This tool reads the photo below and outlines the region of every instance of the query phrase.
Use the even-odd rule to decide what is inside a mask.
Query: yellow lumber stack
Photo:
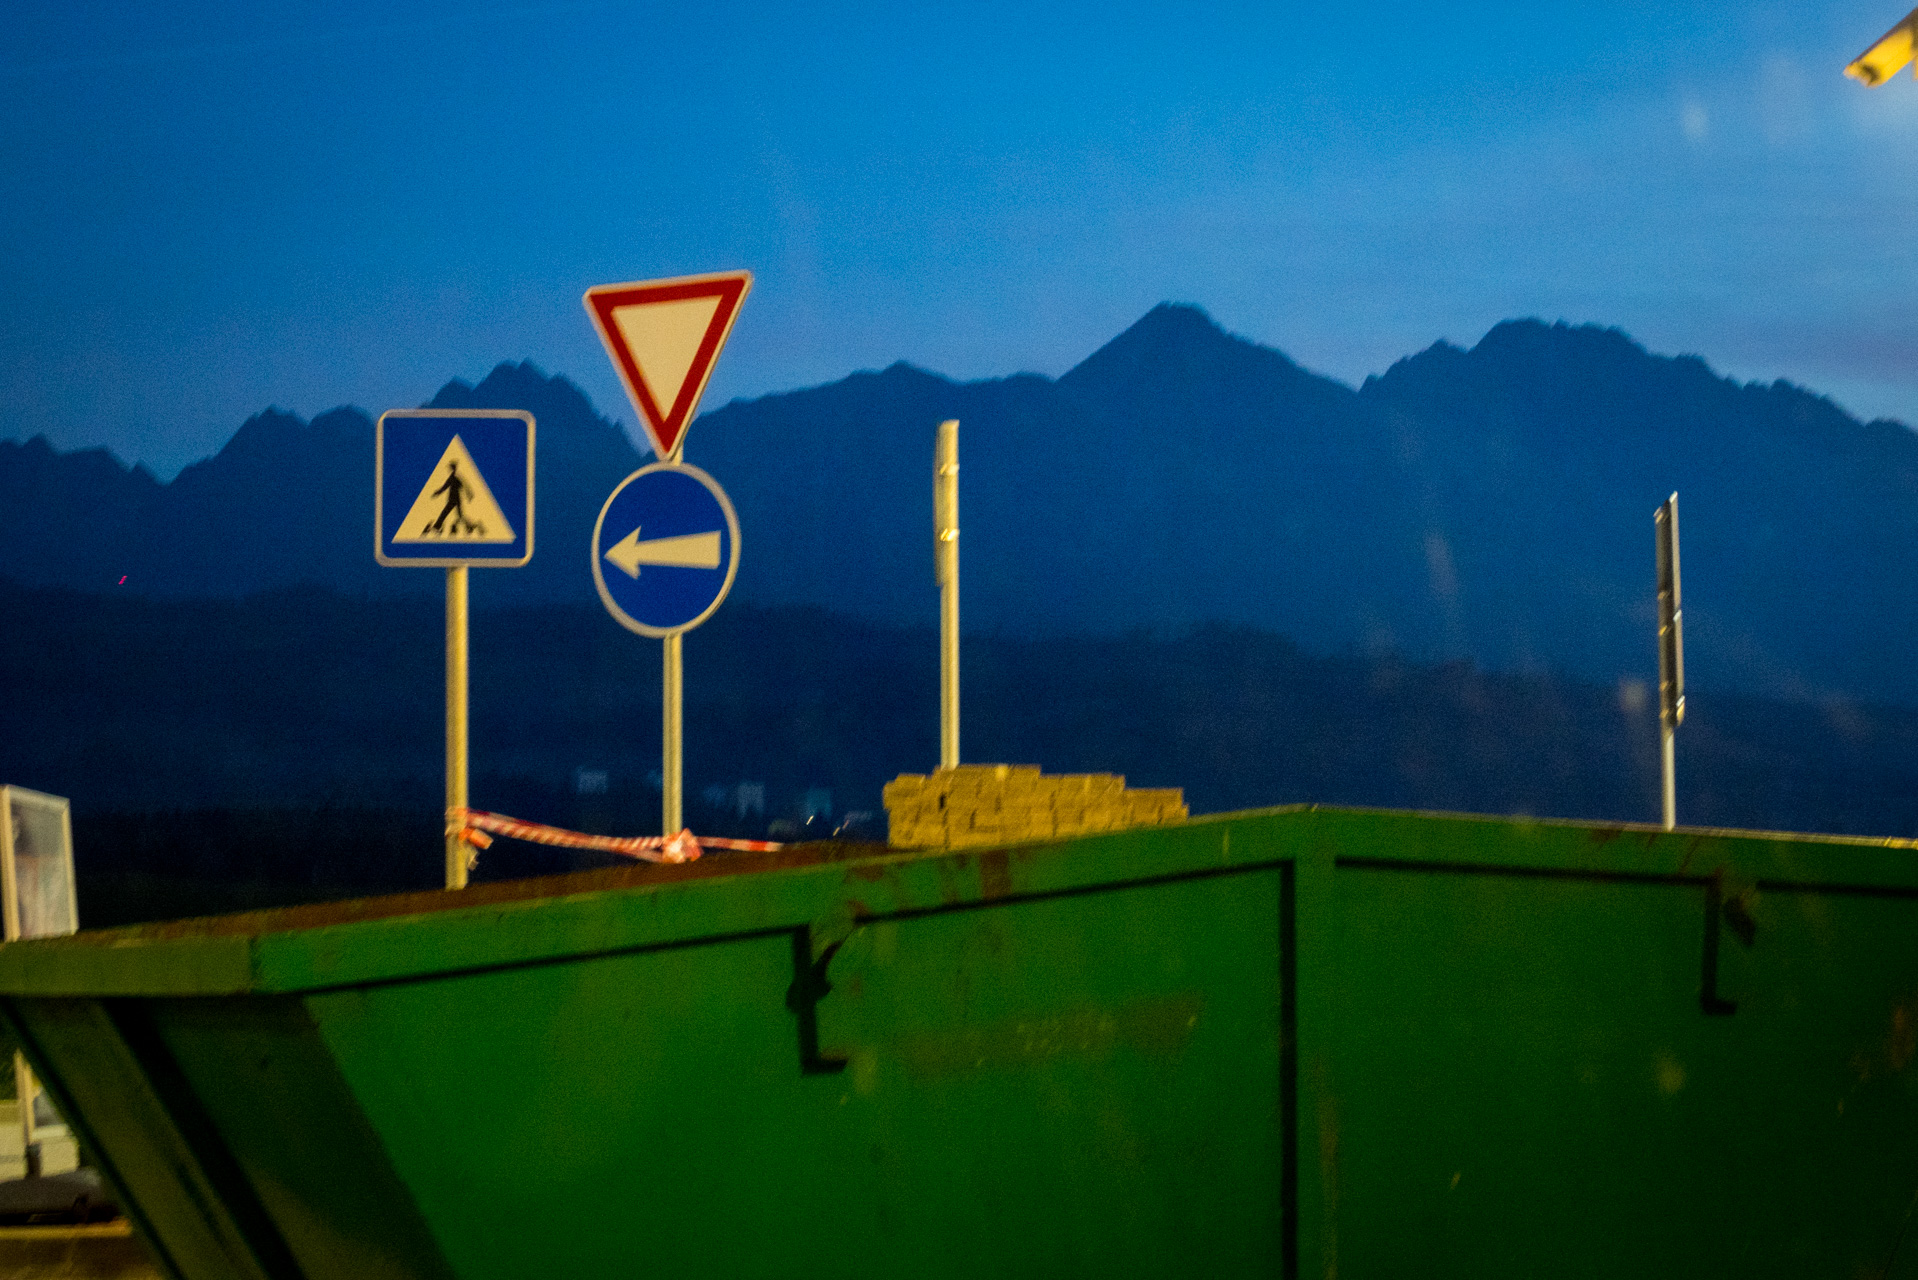
[[[889,819],[889,843],[898,848],[951,848],[1010,843],[1181,822],[1189,815],[1180,789],[1126,789],[1123,776],[1107,774],[1043,775],[1037,766],[999,765],[964,765],[927,775],[903,774],[885,786],[883,796]]]

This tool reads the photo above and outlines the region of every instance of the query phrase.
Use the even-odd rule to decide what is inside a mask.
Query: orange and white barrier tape
[[[493,833],[540,844],[603,851],[657,863],[682,863],[699,859],[704,848],[757,853],[782,849],[783,843],[695,836],[688,828],[669,836],[615,837],[588,834],[471,809],[449,808],[446,812],[447,833],[480,850],[491,846]]]

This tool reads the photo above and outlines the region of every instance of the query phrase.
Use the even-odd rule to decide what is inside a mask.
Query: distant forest
[[[9,626],[0,630],[0,780],[72,797],[82,916],[88,926],[434,885],[440,876],[443,617],[437,602],[355,599],[315,587],[222,602],[158,601],[0,584]],[[1657,719],[1646,681],[1601,687],[1543,674],[1500,673],[1353,654],[1315,655],[1263,631],[1214,625],[1179,634],[1031,640],[968,636],[963,666],[964,758],[1123,774],[1135,785],[1183,787],[1194,814],[1297,802],[1639,821],[1657,818]],[[866,624],[812,608],[761,609],[731,602],[686,640],[687,819],[702,834],[825,836],[859,813],[847,835],[884,838],[880,786],[936,762],[936,641],[931,630]],[[637,835],[658,830],[659,649],[586,605],[478,610],[472,624],[472,793],[474,806],[590,831]],[[1693,689],[1679,744],[1679,815],[1687,824],[1893,836],[1918,835],[1918,711],[1851,704],[1768,701]],[[545,873],[583,865],[575,856],[501,839],[480,861],[482,878]],[[741,783],[763,788],[763,808],[740,809]]]

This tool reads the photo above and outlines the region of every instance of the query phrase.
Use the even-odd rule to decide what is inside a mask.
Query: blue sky
[[[1840,69],[1903,14],[1898,3],[1409,5],[1159,5],[751,5],[312,3],[14,1],[0,49],[0,435],[108,447],[165,475],[217,448],[247,415],[271,403],[308,415],[345,402],[375,411],[423,402],[449,376],[478,379],[499,360],[529,358],[580,383],[606,412],[633,419],[578,300],[589,284],[745,266],[758,277],[705,403],[808,385],[903,359],[956,377],[1062,372],[1161,300],[1198,302],[1226,326],[1351,382],[1443,337],[1468,345],[1500,319],[1525,315],[1620,325],[1656,351],[1699,353],[1728,374],[1808,384],[1862,414],[1918,422],[1918,87],[1907,76],[1868,92]]]

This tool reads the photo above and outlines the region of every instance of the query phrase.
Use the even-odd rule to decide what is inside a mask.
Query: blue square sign
[[[529,412],[506,410],[424,410],[392,410],[380,416],[376,436],[376,560],[384,566],[519,566],[528,563],[533,551],[535,420]]]

